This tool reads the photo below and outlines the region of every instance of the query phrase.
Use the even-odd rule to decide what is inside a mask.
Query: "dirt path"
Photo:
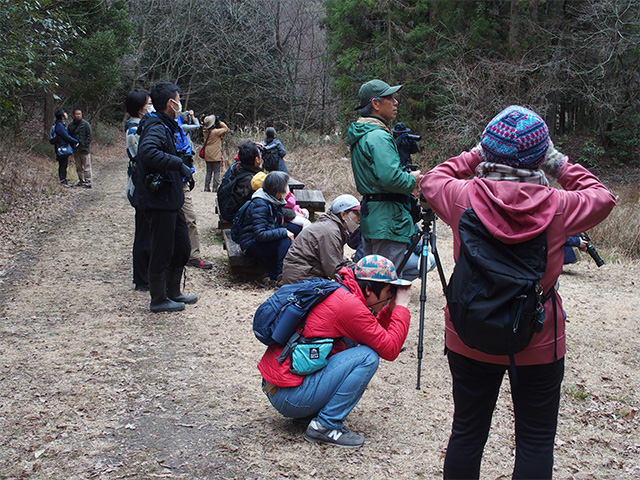
[[[389,479],[440,478],[452,411],[449,374],[443,353],[442,294],[436,274],[428,276],[422,390],[415,390],[419,303],[417,282],[411,307],[414,319],[404,351],[395,363],[383,362],[363,398],[347,421],[350,428],[365,435],[366,445],[355,452],[305,443],[302,439],[304,428],[277,415],[261,393],[256,365],[264,348],[251,334],[251,314],[272,291],[235,283],[226,274],[224,253],[216,237],[212,195],[201,192],[203,167],[199,169],[194,199],[198,212],[203,254],[217,264],[213,271],[188,270],[186,293],[198,293],[200,302],[177,314],[149,314],[148,295],[132,290],[130,267],[133,213],[124,196],[125,160],[115,148],[95,160],[95,188],[66,193],[44,220],[29,231],[0,271],[0,478],[79,479],[167,478],[304,479]],[[556,479],[632,479],[640,477],[639,392],[640,388],[639,265],[634,263],[608,265],[598,270],[589,258],[567,268],[560,283],[569,319],[569,350],[556,449]],[[510,478],[513,438],[507,384],[496,411],[483,465],[483,479]],[[447,274],[451,273],[451,233],[439,223],[439,243]]]

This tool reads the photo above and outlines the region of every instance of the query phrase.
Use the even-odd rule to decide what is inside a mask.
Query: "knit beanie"
[[[486,161],[520,168],[535,169],[544,161],[549,142],[549,134],[548,127],[539,115],[532,111],[523,107],[514,105],[508,107],[501,112],[486,126],[480,141]]]

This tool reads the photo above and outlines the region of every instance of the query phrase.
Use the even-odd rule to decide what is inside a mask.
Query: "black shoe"
[[[141,291],[145,292],[149,291],[149,286],[148,284],[146,285],[135,285],[135,290],[137,291]]]
[[[91,189],[92,187],[92,185],[90,184],[85,184],[87,183],[81,185],[82,188]]]

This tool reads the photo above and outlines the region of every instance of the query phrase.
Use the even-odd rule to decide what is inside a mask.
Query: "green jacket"
[[[357,188],[360,194],[365,195],[384,193],[409,194],[414,190],[416,182],[415,177],[402,170],[396,143],[385,124],[381,120],[374,117],[362,117],[350,125],[348,132],[348,139],[350,146],[352,167]],[[361,212],[361,231],[364,238],[392,240],[398,242],[409,243],[415,228],[410,212],[410,202],[382,201],[368,201]]]

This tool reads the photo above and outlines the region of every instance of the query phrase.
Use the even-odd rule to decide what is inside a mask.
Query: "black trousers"
[[[182,210],[157,210],[149,209],[145,211],[149,224],[149,244],[150,248],[149,267],[149,275],[157,275],[183,269],[189,259],[191,248],[186,221]]]
[[[150,252],[150,233],[149,220],[144,210],[136,207],[135,210],[135,228],[132,252],[133,262],[133,283],[137,286],[148,286],[148,276]]]
[[[454,414],[452,431],[445,456],[444,479],[479,479],[483,449],[488,437],[492,416],[504,374],[508,366],[479,362],[449,351],[448,359],[453,382]],[[564,359],[549,364],[516,367],[518,380],[516,385],[512,384],[511,389],[515,420],[516,454],[513,479],[552,479],[554,438],[556,431],[561,385],[564,372]]]
[[[62,181],[66,180],[67,176],[68,159],[69,157],[68,155],[66,156],[56,156],[56,159],[58,163],[58,170],[59,180]]]

